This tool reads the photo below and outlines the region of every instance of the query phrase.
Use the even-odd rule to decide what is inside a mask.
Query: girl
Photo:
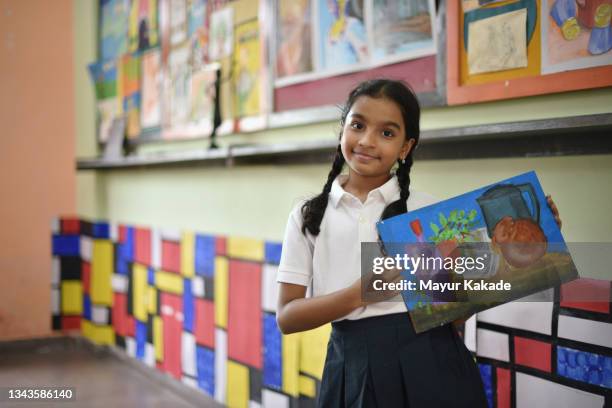
[[[332,321],[332,330],[328,346],[318,404],[322,407],[487,407],[487,402],[477,366],[451,323],[416,335],[402,301],[385,302],[362,296],[360,257],[360,242],[375,242],[378,238],[375,226],[377,221],[431,204],[436,201],[432,196],[409,190],[413,152],[419,138],[420,109],[415,95],[402,82],[380,79],[363,82],[350,93],[341,115],[340,142],[323,192],[295,208],[289,216],[277,278],[280,284],[277,313],[278,325],[283,334],[309,330]],[[397,271],[386,271],[382,276],[387,282],[402,279]],[[306,288],[312,284],[312,296],[306,299]],[[345,163],[348,167],[348,175],[340,175]],[[397,163],[395,174],[389,173]],[[383,294],[386,299],[395,293]]]

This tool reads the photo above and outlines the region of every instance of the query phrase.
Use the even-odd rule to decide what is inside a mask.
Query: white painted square
[[[197,376],[196,359],[196,349],[195,336],[191,333],[184,331],[183,330],[182,337],[181,351],[182,355],[182,367],[183,373],[193,377]]]
[[[153,344],[149,343],[145,343],[145,347],[144,360],[145,364],[150,367],[156,367],[155,352],[155,348]]]
[[[580,408],[600,408],[604,406],[604,397],[583,391],[519,372],[516,372],[516,408],[534,408],[532,407],[545,408],[573,407]]]
[[[262,389],[262,403],[263,407],[270,408],[288,408],[290,405],[289,397],[283,394],[278,393],[267,389]]]
[[[115,222],[110,222],[109,225],[110,239],[114,242],[119,242],[119,225]]]
[[[204,298],[205,290],[205,282],[203,277],[199,276],[196,276],[192,278],[192,283],[191,285],[192,289],[192,293],[195,297],[200,298]]]
[[[564,338],[605,347],[612,348],[612,324],[567,316],[560,315],[558,321],[558,337]]]
[[[249,408],[261,408],[262,406],[261,404],[255,401],[250,400],[249,403]]]
[[[61,231],[61,226],[60,219],[56,217],[51,219],[51,229],[52,233],[57,234],[59,234]]]
[[[161,235],[159,230],[152,228],[151,231],[151,266],[155,269],[161,269]]]
[[[113,274],[111,280],[113,292],[120,293],[127,293],[128,289],[128,285],[129,281],[127,276],[125,275],[117,274]]]
[[[61,314],[60,307],[60,290],[55,288],[54,287],[51,291],[51,311],[52,315],[59,315]]]
[[[276,309],[278,294],[278,287],[279,285],[276,280],[277,270],[278,272],[278,266],[274,265],[264,264],[263,269],[262,294],[262,307],[264,311],[275,313]]]
[[[480,356],[508,362],[509,360],[509,337],[507,334],[484,329],[477,329],[477,337],[476,341],[477,345],[477,355]]]
[[[93,305],[92,304],[91,311],[92,322],[98,324],[103,325],[107,325],[109,322],[109,309],[106,307],[104,307]]]
[[[216,328],[215,331],[215,393],[214,397],[217,402],[224,404],[226,400],[227,374],[227,334],[224,330]]]
[[[171,228],[164,228],[160,230],[161,238],[162,240],[180,242],[181,240],[181,233],[179,229]]]
[[[60,283],[61,277],[61,266],[59,257],[55,256],[54,256],[52,260],[51,280],[51,284],[57,287]]]
[[[552,325],[552,316],[553,302],[538,301],[524,302],[514,301],[477,313],[477,320],[480,321],[544,334],[551,335]]]
[[[182,376],[181,381],[188,386],[193,387],[191,388],[199,389],[197,380],[193,378],[186,376]]]
[[[136,341],[133,337],[127,336],[125,337],[126,353],[131,357],[136,357]]]
[[[93,246],[93,242],[91,237],[85,236],[81,236],[80,239],[80,252],[82,260],[89,262],[91,262],[92,256]]]
[[[464,330],[464,342],[467,348],[472,352],[476,352],[477,348],[476,333],[477,335],[476,324],[476,315],[472,315],[465,323]]]

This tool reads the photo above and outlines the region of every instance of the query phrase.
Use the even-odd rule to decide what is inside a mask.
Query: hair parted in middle
[[[419,141],[420,127],[420,107],[416,96],[407,84],[402,81],[387,79],[373,79],[362,82],[351,91],[342,109],[340,123],[343,129],[348,114],[356,100],[363,95],[374,98],[386,98],[396,103],[402,114],[405,130],[405,140],[415,139],[415,143],[409,154],[404,161],[398,159],[397,164],[396,174],[400,192],[400,198],[387,206],[381,216],[381,220],[407,212],[406,202],[409,196],[410,172],[413,162],[413,153]],[[324,215],[333,182],[341,173],[345,163],[339,142],[336,152],[328,177],[322,192],[304,203],[301,209],[303,220],[302,233],[306,234],[306,230],[316,236],[320,231],[320,225]],[[342,139],[342,129],[338,138]]]

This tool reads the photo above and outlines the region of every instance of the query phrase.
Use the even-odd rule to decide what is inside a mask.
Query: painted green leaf
[[[439,234],[439,228],[436,224],[432,223],[430,223],[430,227],[432,230],[436,235]]]
[[[442,227],[446,226],[447,222],[447,220],[444,215],[443,213],[439,213],[439,218],[440,224]]]

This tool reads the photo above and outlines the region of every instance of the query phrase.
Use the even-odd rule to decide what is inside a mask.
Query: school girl
[[[375,226],[377,221],[431,204],[437,201],[430,195],[410,190],[410,171],[413,161],[413,153],[419,139],[420,106],[413,92],[403,82],[385,79],[364,81],[350,92],[342,112],[340,139],[331,170],[321,193],[295,207],[289,216],[277,278],[280,285],[277,312],[278,327],[285,334],[309,330],[332,321],[332,330],[328,346],[318,403],[319,407],[464,407],[475,408],[488,406],[477,365],[451,323],[417,335],[413,329],[405,304],[400,301],[375,301],[362,297],[360,242],[375,242],[378,238]],[[383,274],[387,282],[399,279],[398,271],[388,271]],[[306,298],[307,286],[312,288],[311,296]],[[348,175],[340,175],[346,164]]]

